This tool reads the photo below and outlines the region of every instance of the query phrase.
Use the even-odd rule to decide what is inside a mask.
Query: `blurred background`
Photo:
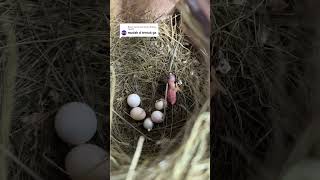
[[[316,20],[319,16],[319,1],[279,0],[235,0],[231,1],[217,0],[211,3],[211,23],[211,50],[214,74],[217,83],[210,86],[215,86],[217,91],[211,102],[211,106],[214,117],[211,130],[213,149],[211,156],[214,175],[218,179],[319,179],[319,147],[319,133],[315,130],[319,128],[318,106],[319,102],[318,86],[319,68],[319,24]]]

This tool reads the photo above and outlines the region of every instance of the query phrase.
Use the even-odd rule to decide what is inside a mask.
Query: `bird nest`
[[[98,131],[90,142],[106,149],[109,145],[107,115],[108,104],[107,99],[109,79],[107,70],[109,67],[105,60],[107,56],[107,38],[105,8],[104,4],[100,3],[95,5],[82,2],[70,2],[70,7],[66,6],[65,2],[49,1],[42,3],[35,1],[7,2],[2,2],[1,13],[3,24],[0,29],[0,35],[3,40],[0,46],[0,80],[0,103],[1,107],[0,128],[0,179],[4,180],[9,179],[29,180],[40,179],[70,179],[64,169],[64,158],[73,146],[69,146],[58,138],[54,129],[54,118],[58,109],[67,102],[76,101],[85,102],[96,112],[98,121]]]
[[[178,17],[174,17],[169,19],[159,22],[159,37],[155,38],[119,38],[119,24],[120,20],[114,18],[111,22],[111,123],[111,171],[112,179],[122,179],[127,176],[133,155],[140,148],[136,148],[138,140],[145,139],[142,147],[136,174],[139,178],[152,179],[161,177],[165,179],[184,177],[186,172],[175,169],[190,166],[191,161],[190,157],[196,156],[195,152],[199,152],[199,158],[194,163],[203,163],[203,169],[197,170],[205,177],[209,177],[209,114],[205,113],[209,108],[209,69],[201,55],[196,52],[181,31]],[[154,103],[161,98],[165,98],[167,78],[170,72],[174,73],[177,77],[182,82],[181,89],[177,94],[177,103],[174,105],[169,105],[165,110],[165,118],[164,122],[157,124],[149,133],[143,126],[143,121],[135,121],[129,116],[130,109],[126,101],[127,96],[132,93],[138,94],[141,98],[141,107],[144,108],[148,116],[155,110]],[[152,173],[144,174],[150,170]],[[195,174],[191,173],[190,177]]]

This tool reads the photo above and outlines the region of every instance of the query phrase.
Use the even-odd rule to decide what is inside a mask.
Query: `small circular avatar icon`
[[[121,34],[124,35],[126,35],[127,32],[124,30],[122,30]]]

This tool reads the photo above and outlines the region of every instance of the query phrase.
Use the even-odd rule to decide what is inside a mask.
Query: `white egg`
[[[73,148],[67,155],[65,159],[65,165],[66,171],[70,176],[72,180],[106,180],[109,175],[108,156],[107,152],[103,149],[95,145],[91,144],[82,144]]]
[[[153,113],[152,111],[151,118],[154,123],[160,123],[164,121],[163,113],[159,111],[154,111]]]
[[[146,112],[144,111],[145,110],[139,107],[137,107],[133,108],[130,112],[130,116],[135,120],[143,120],[146,116]]]
[[[143,125],[145,129],[147,129],[149,132],[153,127],[154,125],[151,119],[152,118],[146,118],[144,121]]]
[[[155,104],[155,108],[158,110],[160,110],[164,109],[165,105],[166,104],[164,99],[159,99],[161,100],[157,100]]]
[[[138,107],[140,105],[141,101],[140,97],[136,94],[130,94],[127,99],[127,102],[129,106],[135,108],[133,107]]]
[[[94,111],[87,105],[83,103],[77,102],[72,102],[64,105],[60,108],[56,115],[55,120],[55,129],[58,135],[64,142],[75,145],[81,144],[86,142],[90,140],[94,135],[97,129],[97,119]]]

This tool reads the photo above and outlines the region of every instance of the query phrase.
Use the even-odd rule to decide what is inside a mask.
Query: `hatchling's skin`
[[[174,105],[176,102],[176,95],[177,91],[179,91],[180,90],[176,83],[176,76],[174,74],[170,73],[168,79],[167,83],[168,83],[167,100],[167,102],[171,104],[172,105]]]

